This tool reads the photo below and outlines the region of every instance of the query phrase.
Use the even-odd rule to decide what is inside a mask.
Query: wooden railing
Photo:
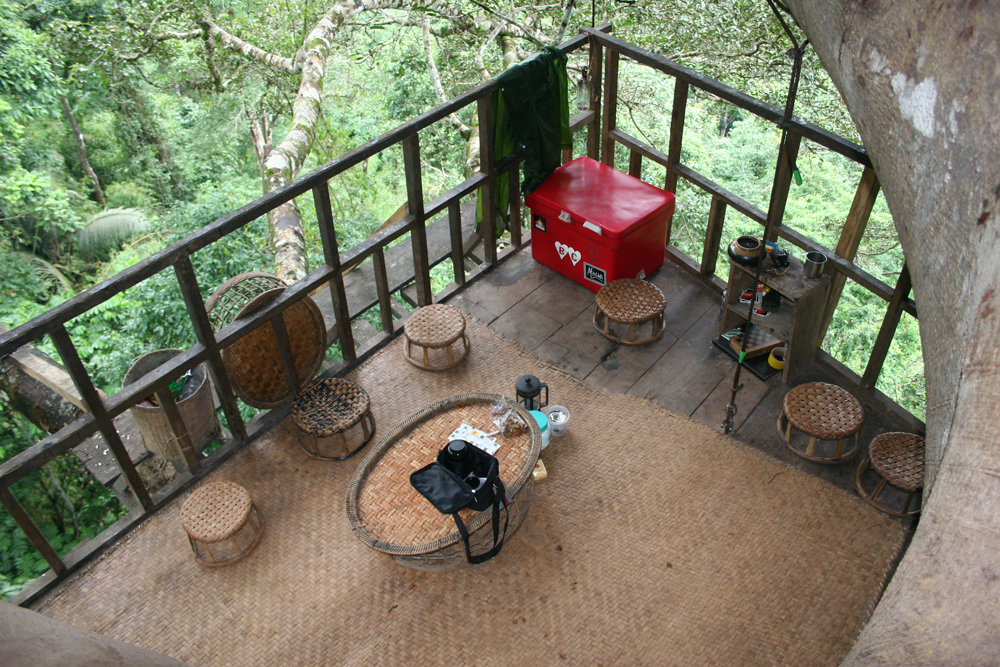
[[[284,358],[289,357],[284,311],[319,288],[328,288],[333,305],[336,335],[344,360],[323,375],[341,374],[358,362],[350,321],[363,313],[349,311],[342,269],[372,259],[384,345],[394,331],[390,295],[399,287],[388,284],[385,254],[388,245],[409,234],[417,305],[426,305],[459,289],[521,246],[519,155],[497,165],[493,155],[491,95],[498,85],[492,80],[339,157],[311,173],[219,219],[186,238],[23,325],[0,335],[0,359],[45,335],[50,335],[89,412],[0,466],[0,501],[52,568],[14,599],[25,605],[221,463],[235,451],[265,432],[290,413],[291,399],[244,424],[220,351],[264,323],[272,327]],[[781,223],[791,172],[778,166],[775,181],[780,201],[767,214],[680,162],[687,95],[692,85],[776,124],[782,120],[781,110],[605,33],[607,25],[589,30],[559,46],[568,54],[588,44],[591,82],[604,81],[604,86],[592,85],[589,108],[570,119],[573,132],[587,130],[587,155],[612,165],[615,143],[629,147],[629,172],[639,177],[644,157],[666,167],[665,187],[673,192],[680,177],[711,194],[712,206],[701,263],[667,244],[675,259],[704,279],[713,277],[726,209],[731,208],[761,224],[772,215],[779,236],[804,249],[823,251],[842,278],[851,278],[890,303],[879,339],[860,385],[873,387],[902,311],[915,315],[906,268],[894,290],[851,262],[878,187],[864,148],[795,117],[790,124],[792,159],[802,137],[814,141],[865,166],[857,196],[835,253]],[[325,263],[259,309],[215,332],[210,324],[190,256],[298,196],[312,192]],[[98,393],[65,327],[70,320],[164,270],[173,269],[198,342],[106,400]],[[99,536],[60,556],[25,511],[9,487],[98,432],[105,438],[139,506]],[[208,458],[188,457],[189,471],[153,495],[144,487],[112,420],[154,392],[158,395],[172,429],[185,446],[186,431],[167,386],[173,378],[205,362],[232,435]],[[327,181],[396,144],[402,147],[409,214],[343,253],[338,249]],[[419,132],[472,103],[478,106],[482,166],[479,172],[426,203],[421,178]],[[662,153],[616,128],[618,65],[622,55],[675,78],[674,105],[668,154]],[[510,246],[498,254],[494,206],[484,206],[484,264],[471,272],[466,271],[459,207],[462,199],[474,193],[492,203],[497,176],[510,174]],[[447,212],[452,246],[443,258],[429,258],[425,225],[429,219]],[[435,263],[451,259],[456,283],[438,295],[432,293],[430,270]],[[284,364],[291,387],[300,388],[291,364]],[[839,294],[838,288],[827,310],[831,315]],[[779,165],[789,164],[787,156],[779,156]]]
[[[779,149],[769,209],[766,213],[680,161],[689,90],[692,86],[781,127],[783,123],[783,111],[661,56],[639,48],[598,30],[583,28],[595,44],[603,48],[606,71],[603,78],[604,96],[608,102],[617,100],[619,60],[624,57],[675,78],[668,150],[665,154],[617,128],[617,104],[604,103],[601,136],[601,160],[614,167],[615,144],[621,144],[629,149],[628,172],[640,178],[643,159],[648,159],[666,168],[665,189],[675,193],[679,177],[704,191],[712,198],[701,261],[697,261],[670,245],[670,231],[668,226],[668,251],[685,267],[721,289],[714,276],[726,212],[730,208],[763,226],[770,220],[775,236],[807,251],[820,251],[828,257],[827,266],[835,272],[819,338],[825,335],[848,278],[887,302],[887,311],[863,375],[859,377],[832,357],[820,351],[820,358],[832,366],[866,396],[885,405],[899,415],[904,412],[899,406],[887,405],[888,398],[874,390],[902,313],[917,316],[916,304],[909,296],[911,287],[908,270],[904,263],[895,287],[891,287],[853,263],[879,189],[878,181],[865,148],[793,115],[787,126],[789,140]],[[863,166],[854,200],[846,218],[837,247],[831,250],[783,223],[784,212],[793,175],[792,171],[802,139],[812,141]],[[601,58],[591,46],[591,71],[600,74]],[[908,422],[921,429],[920,420],[902,415]]]

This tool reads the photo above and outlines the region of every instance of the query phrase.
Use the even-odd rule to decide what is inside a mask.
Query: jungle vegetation
[[[790,70],[787,41],[764,0],[658,0],[527,3],[493,0],[455,2],[265,0],[0,0],[0,324],[13,328],[232,210],[497,74],[547,44],[557,43],[581,26],[611,20],[616,35],[782,107]],[[102,391],[114,394],[134,357],[154,349],[189,346],[195,342],[173,275],[164,273],[78,317],[68,328],[90,373]],[[779,130],[718,100],[691,94],[682,161],[766,211],[779,139]],[[310,197],[198,253],[193,259],[204,294],[234,275],[250,270],[280,271],[292,279],[322,260]],[[111,492],[94,482],[76,458],[66,455],[14,486],[12,490],[61,554],[107,527],[126,512]],[[790,197],[785,223],[834,248],[858,183],[860,166],[805,141],[797,165],[804,179]],[[388,151],[330,182],[340,248],[350,248],[384,223],[406,199],[400,153]],[[477,164],[476,119],[469,108],[421,133],[424,185],[428,198],[461,181]],[[619,122],[627,132],[666,152],[673,85],[636,64],[622,63]],[[885,302],[849,281],[823,348],[861,374],[885,312]],[[904,315],[878,387],[918,417],[925,415],[923,365],[916,321]],[[812,51],[807,52],[796,114],[856,141],[858,136],[842,102]],[[880,197],[855,263],[892,286],[898,277],[903,257],[890,214]],[[48,568],[6,512],[0,513],[0,591],[7,597]],[[675,245],[700,258],[710,203],[706,195],[681,183],[673,229]],[[0,396],[0,461],[12,457],[46,435]],[[723,239],[757,231],[756,224],[730,212]],[[643,179],[662,186],[663,170],[646,162]],[[579,80],[586,52],[570,59],[570,81]],[[448,282],[448,271],[438,271],[436,290]],[[34,344],[58,359],[47,339]],[[574,154],[585,152],[580,136]]]

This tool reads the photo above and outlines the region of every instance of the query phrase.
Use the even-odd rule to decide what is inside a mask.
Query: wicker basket
[[[356,472],[348,488],[347,511],[350,524],[357,537],[374,549],[393,556],[398,563],[418,569],[443,570],[467,565],[463,543],[452,518],[440,513],[415,491],[409,483],[409,474],[433,460],[438,450],[446,444],[448,433],[464,421],[477,428],[484,428],[491,404],[502,402],[514,408],[530,429],[520,436],[499,439],[501,447],[496,455],[500,463],[500,472],[511,500],[506,538],[510,539],[527,515],[533,492],[533,471],[541,448],[541,434],[536,422],[527,410],[500,395],[475,393],[457,396],[437,403],[413,415],[386,434],[368,454]],[[491,507],[482,513],[463,509],[461,515],[470,535],[471,552],[476,556],[492,548],[492,511]]]
[[[206,303],[206,307],[212,326],[218,331],[235,320],[241,311],[248,303],[261,294],[272,289],[285,286],[281,280],[273,275],[261,272],[248,272],[236,276],[227,281],[215,290]]]
[[[294,394],[294,388],[290,387],[281,359],[279,346],[270,323],[266,322],[222,350],[222,357],[235,394],[250,406],[263,409],[274,408]],[[283,312],[292,357],[300,387],[307,384],[316,375],[322,364],[327,343],[327,333],[322,313],[311,298],[307,296]],[[238,275],[220,286],[205,304],[214,328],[219,329],[252,312],[280,294],[286,287],[277,277],[265,273],[253,272]]]
[[[216,417],[210,384],[204,364],[192,369],[192,376],[185,385],[177,402],[178,409],[196,451],[202,451],[219,432],[219,423]],[[171,432],[168,419],[160,407],[136,405],[130,409],[147,449],[172,461],[184,462],[184,458],[177,441]],[[127,386],[137,381],[144,375],[182,352],[178,349],[162,349],[139,356],[124,376],[123,385]]]

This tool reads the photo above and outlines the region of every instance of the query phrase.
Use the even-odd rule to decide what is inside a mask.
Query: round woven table
[[[406,359],[416,366],[427,370],[438,371],[450,368],[462,361],[469,351],[469,340],[466,334],[466,322],[464,316],[458,308],[444,304],[434,304],[417,309],[404,323],[404,341],[403,352]],[[413,356],[412,345],[422,349],[422,355],[418,358]],[[461,342],[460,350],[457,355],[452,347]]]
[[[526,409],[499,395],[475,393],[457,396],[437,403],[411,416],[382,437],[369,452],[355,473],[348,488],[347,511],[349,522],[357,537],[374,549],[392,556],[398,563],[414,568],[432,570],[450,569],[467,565],[465,549],[454,521],[450,515],[442,514],[412,487],[409,480],[411,474],[435,460],[438,452],[448,443],[450,434],[463,423],[488,432],[496,430],[490,417],[492,405],[499,402],[514,410],[528,426],[528,430],[512,436],[495,435],[499,449],[494,455],[498,459],[500,476],[511,499],[506,539],[510,539],[526,516],[533,494],[533,469],[540,453],[541,435],[537,423]],[[459,513],[469,532],[471,553],[478,556],[492,548],[492,507],[483,512],[466,509]]]
[[[923,486],[924,460],[924,439],[918,435],[902,432],[892,432],[876,436],[869,445],[868,456],[860,462],[856,475],[856,483],[859,494],[874,507],[891,515],[902,518],[916,517],[921,509],[910,510],[913,499]],[[877,501],[887,484],[908,495],[901,511],[893,510]],[[862,476],[870,464],[872,470],[879,478],[878,484],[870,495],[865,489],[862,482]]]
[[[601,288],[596,296],[596,309],[593,321],[596,330],[610,340],[627,345],[638,345],[648,343],[658,339],[663,335],[665,298],[659,288],[645,280],[628,278],[614,280]],[[636,340],[638,328],[647,323],[651,324],[651,331],[647,337]],[[623,325],[628,325],[629,331],[627,339],[621,336]],[[617,325],[612,334],[611,322]]]
[[[296,437],[301,448],[312,457],[328,460],[340,460],[348,458],[359,451],[369,442],[375,431],[375,423],[371,410],[369,397],[362,387],[349,381],[337,378],[315,381],[293,401],[292,412],[296,427]]]
[[[191,493],[182,506],[180,512],[182,524],[188,536],[191,547],[198,562],[211,567],[227,565],[245,558],[257,545],[263,532],[263,520],[247,489],[233,482],[218,482],[203,485]]]
[[[864,422],[864,411],[859,401],[845,390],[835,385],[819,382],[801,384],[787,393],[784,399],[782,412],[778,419],[778,430],[792,451],[804,458],[815,462],[831,464],[850,459],[859,451],[857,435]],[[822,456],[815,453],[818,440],[837,441],[833,456]],[[791,438],[793,426],[810,437],[808,444],[804,450],[792,444]],[[854,448],[844,453],[844,440],[853,435],[855,439]],[[787,420],[787,427],[783,427],[783,420]]]

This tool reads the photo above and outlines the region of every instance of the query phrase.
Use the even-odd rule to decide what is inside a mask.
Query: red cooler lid
[[[619,239],[626,235],[635,225],[644,221],[674,200],[674,195],[587,157],[580,157],[556,169],[547,180],[526,198],[530,207],[534,201],[551,209],[568,211],[576,222],[590,222],[600,227],[605,235],[614,239]]]

